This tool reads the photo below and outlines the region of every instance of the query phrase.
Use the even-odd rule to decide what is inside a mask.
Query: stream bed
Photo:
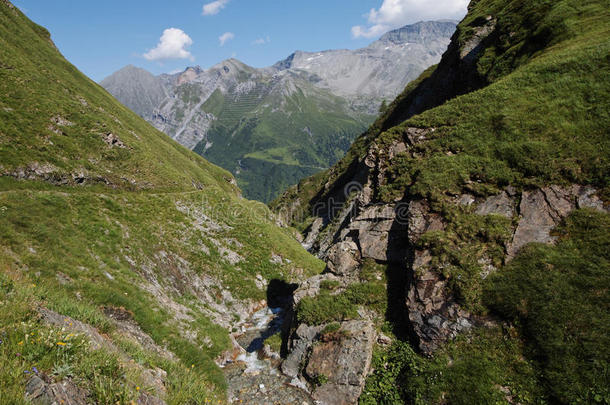
[[[263,354],[264,340],[269,337],[281,331],[284,318],[284,313],[282,309],[275,309],[265,308],[253,314],[243,327],[241,334],[235,334],[236,341],[247,352],[237,357],[235,362],[225,365],[224,370],[228,386],[228,394],[229,402],[233,404],[274,405],[285,405],[289,404],[304,405],[311,405],[315,403],[306,391],[292,384],[289,378],[283,375],[279,369],[280,361],[279,357],[266,358]]]

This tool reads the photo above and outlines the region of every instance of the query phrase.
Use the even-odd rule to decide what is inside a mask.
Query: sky
[[[155,74],[183,71],[188,66],[198,65],[206,69],[232,56],[253,67],[265,67],[284,59],[296,50],[317,51],[332,49],[356,49],[367,45],[389,30],[423,20],[460,19],[465,15],[468,0],[195,0],[177,0],[170,2],[159,0],[107,0],[101,1],[79,0],[11,0],[33,21],[49,29],[53,40],[65,57],[93,80],[99,81],[128,64],[142,67]]]

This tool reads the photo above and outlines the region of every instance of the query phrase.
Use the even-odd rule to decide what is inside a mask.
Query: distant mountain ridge
[[[235,59],[226,60],[206,70],[198,66],[188,68],[180,73],[155,76],[143,69],[127,66],[102,81],[101,85],[125,105],[174,139],[234,174],[246,197],[267,202],[277,196],[279,192],[303,178],[328,167],[341,158],[355,137],[366,129],[374,118],[382,101],[392,99],[412,80],[428,67],[439,61],[455,29],[455,22],[421,22],[389,32],[366,48],[354,50],[331,50],[319,52],[295,52],[287,58],[267,68],[253,68]]]

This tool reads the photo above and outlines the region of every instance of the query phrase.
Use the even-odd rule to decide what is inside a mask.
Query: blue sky
[[[353,49],[365,46],[387,30],[424,19],[459,18],[465,14],[466,0],[200,0],[179,0],[171,2],[156,0],[110,0],[100,1],[78,0],[12,0],[15,4],[33,20],[49,29],[56,44],[65,56],[82,71],[94,80],[99,81],[127,64],[140,66],[156,74],[175,71],[195,64],[206,68],[233,56],[254,67],[268,66],[286,57],[295,50],[313,51],[343,48]]]

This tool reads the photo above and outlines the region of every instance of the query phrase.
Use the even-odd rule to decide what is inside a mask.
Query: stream
[[[290,379],[282,374],[279,367],[281,361],[279,357],[267,358],[263,355],[264,339],[281,332],[282,324],[284,320],[284,311],[280,308],[275,309],[265,308],[253,314],[244,325],[241,333],[234,335],[238,343],[247,352],[237,357],[235,362],[225,365],[224,370],[228,386],[228,394],[229,402],[233,404],[272,405],[285,405],[289,404],[306,405],[313,405],[314,402],[306,391],[291,384]]]

